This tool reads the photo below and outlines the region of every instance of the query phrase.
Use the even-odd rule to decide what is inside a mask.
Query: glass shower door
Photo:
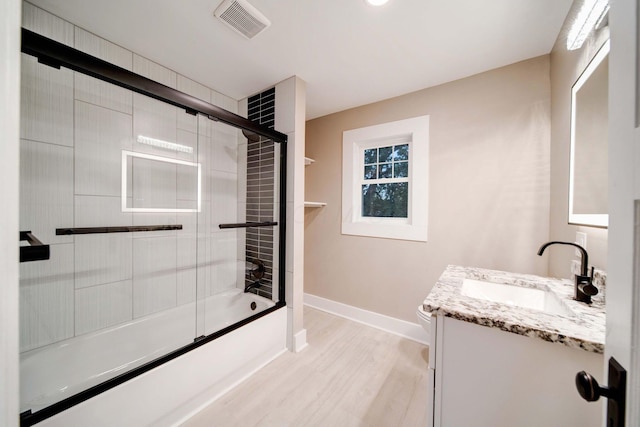
[[[198,240],[202,195],[198,118],[168,104],[63,68],[57,69],[38,63],[36,59],[23,54],[22,71],[20,222],[21,231],[30,231],[50,248],[50,259],[21,263],[20,285],[21,412],[35,412],[152,361],[190,343],[203,332],[197,329],[196,297],[199,277],[198,261],[203,258]]]
[[[199,153],[203,176],[203,192],[202,209],[198,223],[199,274],[198,279],[198,312],[199,330],[206,336],[213,334],[275,306],[272,295],[277,297],[277,292],[272,292],[273,283],[277,283],[274,260],[278,245],[277,232],[278,212],[275,207],[278,194],[276,190],[275,143],[264,138],[247,138],[241,130],[221,122],[215,122],[199,115]]]

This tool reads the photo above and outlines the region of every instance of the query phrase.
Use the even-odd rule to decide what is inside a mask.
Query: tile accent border
[[[247,189],[246,198],[247,202],[246,215],[247,222],[275,221],[274,213],[275,177],[275,156],[274,141],[261,137],[257,141],[247,140]],[[263,262],[266,270],[260,286],[251,292],[270,299],[273,299],[274,249],[274,228],[269,227],[265,228],[248,228],[246,234],[246,256],[247,264],[256,258]],[[275,122],[275,87],[248,98],[248,119],[273,129]],[[245,278],[245,286],[253,283],[256,279],[247,274]]]

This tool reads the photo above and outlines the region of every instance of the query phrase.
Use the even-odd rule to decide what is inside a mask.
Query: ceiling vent
[[[259,11],[245,0],[225,0],[214,12],[215,16],[234,30],[250,40],[271,25],[270,21]]]

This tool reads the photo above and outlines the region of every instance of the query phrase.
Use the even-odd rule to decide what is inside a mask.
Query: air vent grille
[[[245,0],[225,0],[216,10],[214,13],[215,16],[233,29],[247,38],[250,39],[266,29],[270,25],[270,21],[255,8]]]

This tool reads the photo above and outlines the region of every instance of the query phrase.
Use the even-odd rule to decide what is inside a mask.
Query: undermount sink
[[[545,313],[566,316],[573,316],[572,311],[564,305],[561,301],[554,293],[540,289],[516,286],[517,285],[503,284],[471,279],[464,279],[461,290],[462,295],[478,299],[545,312]]]

